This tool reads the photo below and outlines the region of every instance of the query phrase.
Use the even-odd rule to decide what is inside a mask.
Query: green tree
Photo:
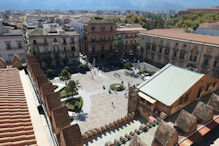
[[[121,35],[117,35],[113,41],[113,45],[117,48],[115,49],[123,49],[123,45],[124,45],[123,43],[123,39]]]
[[[86,73],[86,72],[88,69],[89,68],[85,65],[84,64],[80,64],[79,66],[78,64],[78,71],[81,73]]]
[[[68,71],[69,73],[70,71],[70,67],[69,66],[65,66],[64,69]]]
[[[65,82],[65,87],[67,85],[67,81],[71,78],[71,76],[70,72],[65,69],[64,68],[61,72],[60,77],[59,76],[60,80],[61,80]]]
[[[197,24],[196,22],[192,27],[193,31],[195,31],[199,26],[198,22]]]
[[[69,92],[73,92],[77,90],[79,86],[77,85],[79,85],[78,81],[70,80],[67,86],[68,93]]]
[[[46,72],[48,78],[50,79],[54,78],[54,71],[52,69],[48,69]]]
[[[125,63],[123,66],[123,68],[128,70],[132,70],[131,67],[130,63]]]

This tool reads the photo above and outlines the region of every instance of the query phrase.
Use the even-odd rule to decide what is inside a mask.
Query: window
[[[95,46],[92,46],[92,51],[94,54],[95,50]]]
[[[151,106],[151,103],[147,101],[147,105],[150,106]]]
[[[44,39],[44,43],[47,43],[47,39],[45,37]]]
[[[105,37],[103,36],[101,36],[101,41],[105,41]]]
[[[22,45],[19,41],[18,46],[18,48],[22,48]]]
[[[66,40],[67,39],[63,38],[63,44],[67,44]]]
[[[197,56],[193,55],[190,55],[190,61],[195,62],[196,62]]]
[[[140,98],[140,101],[142,102],[146,101],[142,98]]]
[[[179,100],[179,104],[180,106],[183,102],[183,100],[182,96]]]
[[[110,28],[111,32],[113,30],[113,26],[111,26]]]
[[[113,50],[111,45],[110,47],[110,51],[112,51]]]
[[[178,46],[178,42],[174,44],[176,45],[174,46]]]
[[[166,48],[164,53],[167,57],[169,54],[169,49]]]
[[[58,39],[54,38],[54,42],[57,42],[57,40]]]
[[[94,36],[92,36],[91,39],[92,42],[95,42],[96,41],[96,37]]]
[[[101,30],[102,32],[106,29],[105,28],[104,26],[101,26]]]
[[[159,48],[159,54],[162,54],[162,48]]]
[[[11,49],[11,44],[10,43],[6,43],[6,47],[7,49]]]
[[[70,48],[72,49],[70,50],[75,51],[75,47],[74,46]]]
[[[177,52],[175,50],[172,57],[172,59],[176,59]]]
[[[152,45],[152,52],[156,52],[156,45]]]
[[[146,46],[146,51],[149,51],[150,49],[150,43],[147,43]]]
[[[104,46],[101,46],[101,51],[104,51]]]
[[[96,31],[95,30],[95,27],[93,25],[91,28],[92,32]]]
[[[184,101],[185,102],[187,102],[190,94],[188,92],[185,96]]]
[[[206,91],[209,89],[210,83],[209,82],[206,86],[206,90],[205,88]]]
[[[112,40],[114,39],[113,36],[109,36],[109,40],[113,41]]]
[[[219,60],[215,60],[214,63],[213,67],[215,68],[219,68]]]
[[[200,87],[198,93],[197,98],[199,98],[201,94],[202,88],[203,87]]]
[[[66,47],[64,47],[64,52],[66,52]]]
[[[37,44],[37,41],[35,40],[33,40],[33,44]]]
[[[71,38],[71,43],[74,44],[74,37]]]
[[[203,67],[208,67],[209,59],[207,58],[205,58],[203,63]]]
[[[182,60],[184,60],[184,53],[182,52],[180,52],[180,54],[179,58]]]

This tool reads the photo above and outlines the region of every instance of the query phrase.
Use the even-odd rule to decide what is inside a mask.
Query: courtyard
[[[78,94],[70,98],[82,97],[83,101],[82,111],[80,113],[76,113],[69,110],[69,116],[73,116],[74,120],[73,119],[72,124],[77,123],[79,124],[82,134],[90,130],[103,126],[108,123],[123,117],[127,115],[128,95],[128,84],[135,85],[139,84],[143,81],[140,76],[133,72],[125,69],[115,70],[117,71],[104,72],[95,68],[85,74],[78,73],[71,75],[71,79],[75,81],[79,81],[79,85]],[[110,85],[115,83],[119,83],[124,85],[125,89],[122,91],[116,91],[110,90]],[[54,91],[59,91],[65,85],[64,82],[59,80],[59,78],[54,78],[56,79],[51,80],[52,84],[60,86]],[[65,98],[60,100],[64,101],[68,99]]]

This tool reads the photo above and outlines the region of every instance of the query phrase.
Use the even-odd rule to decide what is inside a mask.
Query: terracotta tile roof
[[[219,116],[215,116],[217,117],[215,118],[204,126],[194,133],[188,137],[184,140],[179,143],[179,146],[180,146],[189,145],[187,144],[192,145],[194,143],[209,132],[216,127],[219,123]]]
[[[19,73],[17,69],[7,68],[9,69],[0,69],[0,145],[31,145],[36,144],[36,141],[31,121],[26,101],[23,89],[20,78]]]
[[[160,36],[173,38],[187,40],[192,41],[203,42],[213,44],[219,45],[219,38],[218,36],[214,36],[198,34],[190,33],[186,33],[182,28],[179,28],[175,29],[155,29],[147,31],[141,32],[144,34],[148,34]]]

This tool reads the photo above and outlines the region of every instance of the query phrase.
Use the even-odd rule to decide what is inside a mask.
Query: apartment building
[[[219,38],[218,36],[203,35],[201,34],[187,33],[182,29],[153,29],[155,30],[145,31],[140,34],[140,50],[139,57],[143,60],[147,62],[155,64],[159,66],[165,66],[168,62],[181,67],[190,68],[195,71],[213,76],[219,78]]]
[[[137,57],[139,53],[139,34],[140,32],[146,30],[139,25],[129,25],[127,26],[121,26],[118,28],[117,29],[117,35],[120,35],[121,37],[122,42],[123,40],[122,47],[122,56],[126,58],[133,59]]]
[[[178,14],[179,15],[188,14],[200,12],[206,12],[204,13],[215,12],[219,12],[219,6],[212,6],[209,8],[191,8],[184,10],[179,11]]]
[[[105,19],[98,17],[93,17],[95,18],[83,19],[78,21],[74,23],[72,23],[72,25],[75,29],[75,30],[79,32],[82,37],[83,35],[83,40],[82,45],[83,43],[82,50],[83,54],[87,56],[90,62],[91,62],[95,59],[96,62],[107,60],[113,60],[117,55],[114,53],[115,49],[114,51],[113,41],[116,35],[116,23],[115,23],[110,19]]]
[[[29,32],[28,33],[29,40],[31,52],[32,53],[36,56],[42,66],[59,65],[72,65],[77,62],[79,61],[79,36],[77,32],[73,31],[65,31],[59,28],[50,27],[46,27],[46,29],[42,29],[38,28],[33,30]]]
[[[21,60],[23,62],[24,62],[26,50],[25,52],[24,38],[23,35],[23,31],[20,29],[15,29],[14,27],[10,26],[5,26],[3,25],[3,21],[0,21],[0,57],[4,59],[8,65],[11,64],[11,61],[14,55],[18,56]]]

